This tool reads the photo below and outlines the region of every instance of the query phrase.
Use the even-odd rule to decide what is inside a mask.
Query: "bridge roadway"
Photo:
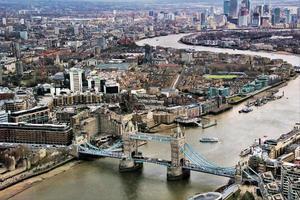
[[[177,139],[175,138],[170,136],[155,134],[151,134],[139,132],[135,134],[129,134],[128,138],[129,137],[131,139],[136,140],[153,141],[165,143],[170,143],[171,141]]]
[[[94,148],[91,144],[87,145],[87,149],[86,147],[79,146],[79,150],[80,154],[87,155],[97,156],[102,157],[106,157],[119,159],[123,159],[127,158],[125,154],[122,152],[118,152],[110,151],[99,149]],[[143,162],[157,164],[169,167],[171,166],[171,161],[161,159],[157,158],[153,158],[141,156],[137,155],[138,156],[133,156],[131,159],[138,163],[145,163]]]
[[[184,164],[183,168],[186,169],[188,169],[192,171],[200,172],[214,175],[219,176],[227,177],[230,178],[234,178],[235,172],[228,170],[223,170],[211,168],[199,165],[193,164]]]
[[[188,159],[184,161],[181,167],[184,169],[188,169],[194,171],[220,176],[231,178],[235,177],[236,170],[232,167],[220,167],[212,163],[207,160],[201,155],[193,150],[189,144],[185,144],[183,149],[181,149],[186,157]],[[122,152],[116,150],[123,144],[119,141],[109,148],[105,149],[100,149],[88,143],[83,146],[78,146],[78,150],[79,154],[89,156],[89,155],[94,156],[114,158],[118,159],[122,159],[133,160],[138,163],[151,163],[160,165],[168,167],[171,167],[171,161],[155,158],[145,157],[141,155],[137,155],[129,158]],[[151,135],[151,139],[148,134],[139,134],[131,138],[142,140],[146,139],[151,140],[165,142],[171,138],[167,136],[159,137],[154,137],[154,135]]]

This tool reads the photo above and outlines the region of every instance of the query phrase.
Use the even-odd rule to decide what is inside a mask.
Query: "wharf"
[[[206,118],[202,118],[201,126],[203,130],[204,129],[209,128],[217,125],[217,120],[211,121],[210,119]]]
[[[175,119],[175,123],[176,122],[184,126],[201,126],[201,122],[200,124],[201,119],[199,118],[187,118],[179,117]]]
[[[235,105],[240,103],[252,97],[253,97],[258,94],[270,89],[278,86],[287,82],[284,81],[280,81],[282,82],[279,82],[271,86],[266,87],[262,89],[252,93],[244,97],[242,97],[239,99],[238,100],[228,101],[229,104]]]
[[[229,104],[224,104],[226,105],[223,105],[218,108],[211,111],[210,110],[210,114],[216,115],[231,109],[233,108],[233,106]]]

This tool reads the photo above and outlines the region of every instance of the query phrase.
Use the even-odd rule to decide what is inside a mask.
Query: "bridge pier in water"
[[[127,130],[123,132],[122,138],[123,142],[123,151],[125,156],[126,157],[121,160],[120,159],[119,167],[119,171],[122,172],[130,172],[138,170],[142,168],[143,167],[143,163],[139,163],[135,162],[133,158],[131,158],[135,155],[141,155],[140,151],[139,153],[138,150],[138,142],[137,140],[133,140],[129,138],[129,134],[137,131],[137,126],[136,128],[133,124],[129,124],[126,128],[127,128]]]
[[[142,168],[143,167],[143,163],[137,163],[133,160],[126,159],[122,160],[121,159],[119,166],[119,171],[122,172],[129,172],[136,171]]]
[[[185,141],[185,136],[183,132],[181,130],[179,126],[178,125],[175,133],[175,135],[174,133],[175,139],[170,142],[171,148],[171,166],[167,168],[167,180],[171,180],[169,181],[175,180],[179,180],[187,178],[189,178],[190,174],[190,170],[188,169],[184,169],[183,166],[185,161],[185,157],[183,152],[182,151],[183,147],[184,149]]]

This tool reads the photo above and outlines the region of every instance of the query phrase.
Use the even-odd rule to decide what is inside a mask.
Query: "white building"
[[[71,68],[69,72],[70,78],[70,87],[71,91],[76,92],[78,92],[76,91],[82,92],[82,76],[83,70],[79,68]]]
[[[60,29],[59,27],[55,27],[54,29],[54,33],[57,35],[59,35]]]
[[[295,150],[295,158],[296,160],[300,160],[300,146],[298,146]]]
[[[5,27],[6,26],[7,22],[6,18],[2,18],[2,23]]]
[[[28,40],[28,32],[26,31],[20,31],[20,38],[24,40]]]
[[[240,27],[247,27],[248,26],[248,22],[249,16],[247,15],[241,15],[243,16],[239,16],[238,21],[239,28]]]

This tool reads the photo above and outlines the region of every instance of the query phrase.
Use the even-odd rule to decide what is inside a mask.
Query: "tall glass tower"
[[[224,0],[223,9],[224,14],[228,16],[229,16],[230,10],[230,4],[231,0]]]

